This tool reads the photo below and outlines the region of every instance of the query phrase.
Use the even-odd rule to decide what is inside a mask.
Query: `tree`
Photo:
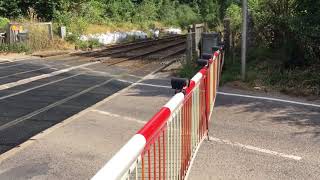
[[[194,12],[192,8],[189,6],[185,4],[181,5],[179,5],[176,10],[176,12],[177,20],[180,26],[185,28],[186,27],[191,24],[195,23],[199,21],[199,17],[196,12]]]
[[[174,2],[170,0],[163,0],[160,6],[158,14],[158,19],[159,19],[167,24],[176,24],[177,22],[176,10],[176,6],[175,2]]]
[[[218,0],[202,0],[200,4],[200,13],[204,22],[207,22],[210,27],[213,27],[219,23],[219,16],[220,18],[219,9],[219,5],[217,1]]]
[[[0,3],[0,16],[11,18],[16,18],[20,16],[21,16],[21,10],[19,6],[20,0],[1,0]]]

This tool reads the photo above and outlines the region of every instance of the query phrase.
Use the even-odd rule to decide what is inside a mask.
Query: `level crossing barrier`
[[[185,81],[180,85],[183,89],[177,89],[178,91],[130,140],[126,143],[91,180],[98,180],[139,179],[144,180],[157,179],[180,180],[185,179],[190,166],[191,161],[194,157],[197,149],[205,138],[208,137],[208,122],[212,114],[222,68],[224,61],[222,47],[214,52],[210,59],[205,61],[204,67],[189,81]]]

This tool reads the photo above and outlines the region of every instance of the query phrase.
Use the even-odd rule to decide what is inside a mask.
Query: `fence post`
[[[53,33],[52,22],[49,22],[48,25],[49,39],[52,40],[53,40]]]
[[[192,39],[192,33],[193,32],[187,34],[187,40],[186,55],[186,64],[191,64],[193,54],[192,45],[193,44],[192,41],[193,37]]]
[[[11,30],[12,24],[13,23],[8,23],[7,28],[6,37],[7,35],[6,40],[8,44],[12,44],[14,41],[14,34],[12,33],[15,33]]]

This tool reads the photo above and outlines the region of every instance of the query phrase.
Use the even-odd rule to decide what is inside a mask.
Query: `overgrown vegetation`
[[[218,19],[220,12],[217,12],[218,6],[218,0],[191,1],[186,0],[100,0],[30,0],[26,1],[22,0],[2,0],[0,3],[0,17],[5,17],[17,21],[22,21],[29,20],[30,16],[30,9],[33,10],[32,15],[36,15],[37,21],[54,21],[55,32],[58,32],[58,26],[66,26],[68,33],[68,39],[78,47],[96,46],[91,42],[82,42],[78,41],[80,35],[84,34],[103,33],[107,31],[132,30],[134,29],[149,32],[149,29],[160,28],[167,26],[171,26],[184,28],[193,23],[206,21],[212,27],[219,23]]]
[[[292,0],[249,0],[249,36],[248,41],[249,49],[247,61],[247,85],[264,89],[275,89],[288,94],[299,95],[303,96],[310,95],[320,96],[320,72],[319,68],[320,58],[320,22],[318,18],[320,14],[320,1]],[[241,25],[242,17],[241,6],[234,2],[226,9],[226,17],[231,18],[231,28],[233,39],[233,48],[227,62],[226,70],[223,76],[223,82],[239,80],[240,64],[240,55]]]
[[[247,77],[244,85],[243,83],[243,88],[254,88],[265,91],[279,91],[286,94],[290,95],[299,96],[308,96],[312,95],[319,96],[320,94],[320,80],[319,71],[320,67],[318,63],[307,67],[305,66],[297,66],[294,68],[285,68],[283,64],[284,55],[281,49],[277,50],[273,50],[266,48],[255,48],[250,50],[248,58],[247,71]],[[237,82],[241,80],[240,71],[241,64],[240,61],[240,56],[236,56],[233,60],[230,55],[226,61],[225,68],[222,76],[221,83],[223,84],[236,81]],[[237,87],[240,85],[236,83]]]
[[[182,66],[177,73],[179,74],[176,74],[180,77],[191,79],[201,68],[202,67],[199,67],[195,62],[194,64],[195,60],[190,63],[183,63]]]
[[[4,30],[6,26],[10,21],[10,20],[6,18],[0,17],[0,30]]]
[[[219,23],[219,17],[222,12],[220,12],[220,3],[225,4],[225,1],[221,0],[204,0],[200,1],[188,0],[107,0],[80,0],[76,1],[72,0],[31,0],[27,1],[21,0],[2,0],[0,3],[0,16],[15,19],[27,16],[29,8],[33,8],[41,21],[53,21],[60,25],[64,25],[68,27],[71,32],[81,34],[85,32],[89,24],[111,25],[124,23],[129,25],[134,24],[139,26],[139,28],[151,28],[160,23],[161,24],[173,26],[180,26],[184,27],[193,23],[206,21],[212,27]]]

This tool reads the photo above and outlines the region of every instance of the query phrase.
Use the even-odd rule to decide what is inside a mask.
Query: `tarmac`
[[[88,179],[92,177],[152,116],[155,113],[174,95],[174,90],[167,88],[156,87],[152,85],[170,86],[170,75],[167,73],[159,73],[150,76],[137,84],[132,84],[126,88],[110,96],[90,107],[33,137],[19,146],[5,153],[0,156],[0,179],[12,179],[16,180],[25,179]]]
[[[319,129],[320,125],[320,109],[319,104],[301,99],[280,95],[272,95],[264,93],[246,91],[224,87],[219,90],[212,118],[209,127],[209,132],[210,140],[203,142],[195,158],[189,174],[189,179],[202,180],[229,179],[250,179],[254,180],[261,179],[319,179],[320,175],[320,133]]]

